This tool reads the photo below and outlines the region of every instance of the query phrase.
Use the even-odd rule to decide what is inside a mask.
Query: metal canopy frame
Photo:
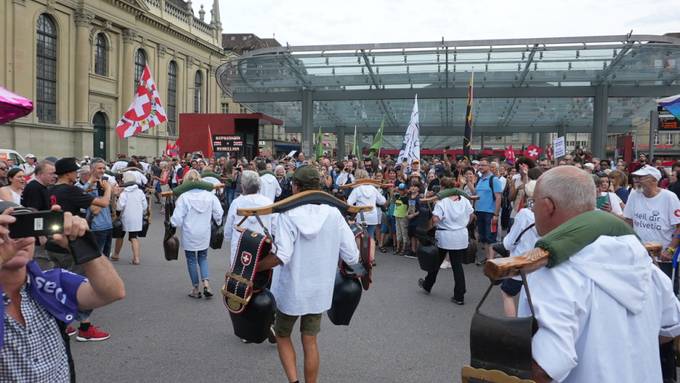
[[[593,151],[601,157],[608,132],[625,132],[648,126],[649,112],[655,98],[680,93],[680,39],[666,35],[623,35],[517,39],[297,46],[275,47],[255,50],[221,65],[217,71],[217,79],[221,88],[238,102],[258,111],[283,119],[288,132],[303,132],[303,150],[309,152],[314,131],[320,127],[324,132],[352,133],[354,125],[361,133],[374,133],[384,117],[386,135],[403,133],[408,122],[414,96],[418,94],[421,120],[421,135],[452,137],[462,134],[467,83],[474,70],[475,76],[474,135],[489,134],[501,136],[519,132],[536,133],[557,132],[593,132]],[[431,140],[435,146],[447,144],[445,140]]]

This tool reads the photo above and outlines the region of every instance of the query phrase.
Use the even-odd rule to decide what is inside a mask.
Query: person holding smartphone
[[[60,268],[43,271],[34,259],[35,251],[35,237],[11,238],[11,224],[17,221],[12,214],[15,205],[4,201],[0,206],[0,284],[5,305],[0,305],[4,319],[4,330],[0,335],[0,369],[3,381],[22,382],[66,382],[75,381],[75,372],[68,339],[64,334],[67,324],[80,318],[82,314],[124,298],[125,288],[122,280],[110,262],[99,253],[76,251],[75,242],[88,234],[87,221],[66,211],[63,215],[63,233],[51,236],[52,241],[66,251],[72,262],[83,268],[84,277]],[[40,278],[46,283],[28,283]],[[51,210],[58,211],[62,208],[54,205]],[[54,285],[62,295],[55,295]]]
[[[610,212],[620,217],[623,217],[623,210],[625,205],[618,195],[610,190],[610,179],[605,175],[597,178],[598,182],[597,183],[598,191],[596,203],[596,207],[601,210]]]

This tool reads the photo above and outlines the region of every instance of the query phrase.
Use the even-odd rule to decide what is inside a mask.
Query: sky
[[[253,33],[263,38],[274,37],[283,45],[300,45],[428,41],[453,40],[605,35],[624,35],[632,31],[636,34],[661,34],[669,32],[680,32],[680,0],[412,0],[238,0],[220,0],[221,18],[224,33]],[[197,16],[200,5],[204,5],[208,22],[213,0],[192,0]]]

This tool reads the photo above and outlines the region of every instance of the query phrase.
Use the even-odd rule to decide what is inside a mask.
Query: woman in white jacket
[[[201,298],[204,294],[207,299],[213,296],[209,283],[209,272],[207,258],[211,232],[211,219],[215,220],[217,224],[221,223],[223,212],[220,202],[212,192],[201,189],[192,189],[181,194],[177,200],[171,220],[172,226],[181,228],[181,244],[185,251],[188,271],[193,288],[188,297]],[[184,181],[200,181],[201,177],[196,170],[190,170],[184,177]],[[199,276],[197,270],[197,264],[200,271],[200,278],[203,284],[203,294],[199,289]]]
[[[123,182],[125,186],[118,199],[116,209],[120,212],[120,216],[124,232],[128,232],[128,238],[130,242],[133,254],[132,265],[139,265],[140,261],[141,253],[138,235],[142,230],[143,220],[143,216],[148,207],[148,202],[144,193],[136,183],[136,178],[133,172],[125,172],[123,176]],[[123,243],[122,239],[116,241],[113,259],[118,260]]]
[[[380,214],[382,214],[376,207],[376,205],[385,205],[386,199],[376,187],[371,185],[362,185],[353,189],[347,200],[348,205],[371,206],[374,208],[370,211],[362,214],[357,214],[357,223],[365,223],[369,237],[371,240],[371,256],[374,258],[374,237],[376,228],[380,221]],[[370,177],[365,169],[356,169],[355,174],[356,180],[367,179]],[[371,260],[374,264],[374,259]]]

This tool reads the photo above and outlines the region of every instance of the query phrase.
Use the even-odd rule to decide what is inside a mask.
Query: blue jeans
[[[377,225],[368,225],[366,226],[367,232],[369,237],[372,238],[375,236],[375,233]]]
[[[493,213],[477,211],[476,213],[477,219],[477,227],[479,235],[479,242],[484,243],[491,244],[496,242],[496,233],[491,233],[491,224],[493,217]]]
[[[197,251],[191,251],[185,250],[187,265],[188,270],[192,284],[195,288],[199,286],[199,277],[197,271],[197,263],[200,270],[201,277],[201,281],[209,279],[209,275],[207,257],[207,249],[203,250]]]
[[[102,230],[92,231],[96,239],[99,250],[105,257],[110,257],[112,240],[112,228],[107,230]]]

